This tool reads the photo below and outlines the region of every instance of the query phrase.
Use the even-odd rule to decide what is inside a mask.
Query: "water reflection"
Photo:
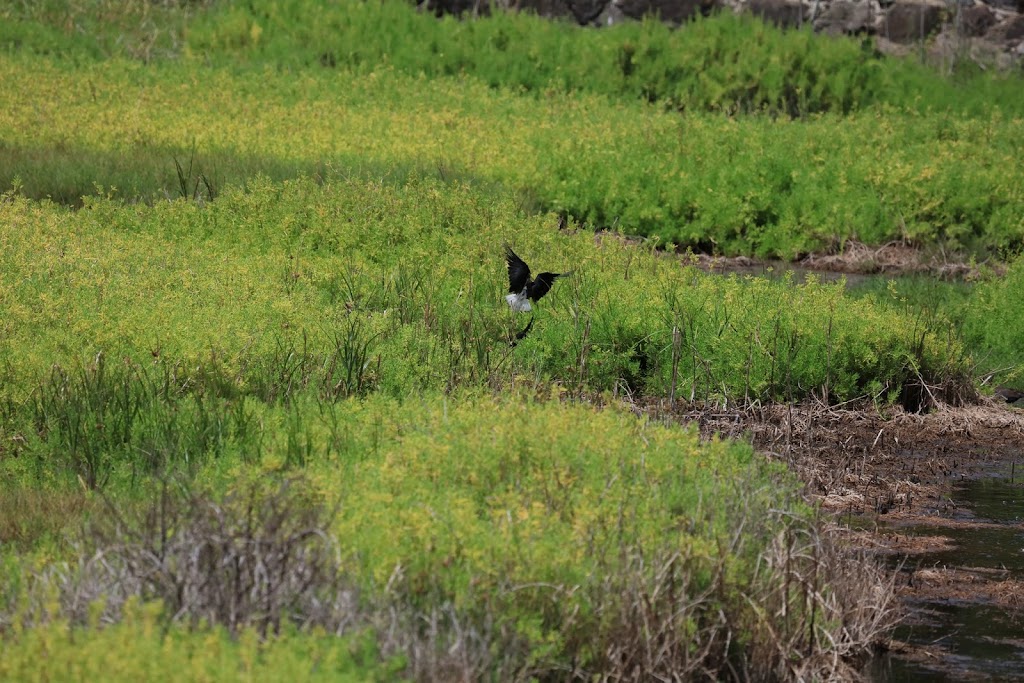
[[[896,653],[875,659],[868,674],[874,681],[908,681],[1024,680],[1024,613],[988,603],[950,597],[910,602],[911,618],[893,634],[896,640],[934,649],[935,656],[917,662]],[[912,571],[933,567],[973,568],[977,570],[998,570],[1000,578],[1024,580],[1024,485],[1019,481],[988,478],[966,482],[954,492],[954,500],[960,508],[959,521],[973,521],[981,524],[918,526],[900,530],[915,535],[940,535],[952,540],[950,547],[910,558],[903,567],[909,581]]]

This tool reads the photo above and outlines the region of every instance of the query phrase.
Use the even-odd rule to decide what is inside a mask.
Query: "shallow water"
[[[951,598],[909,602],[912,619],[893,634],[896,639],[915,645],[937,648],[937,655],[925,662],[912,661],[897,654],[884,655],[872,662],[869,674],[874,681],[921,681],[1024,680],[1024,615],[984,601]],[[954,519],[983,523],[979,526],[950,527],[942,524],[901,528],[901,533],[942,536],[953,540],[951,547],[907,559],[902,568],[909,581],[912,570],[934,567],[957,567],[999,571],[1000,578],[1024,579],[1024,484],[1019,476],[1015,482],[1007,478],[986,478],[964,482],[952,495],[960,510]]]

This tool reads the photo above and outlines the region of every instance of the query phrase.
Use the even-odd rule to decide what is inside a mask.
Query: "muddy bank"
[[[980,639],[998,641],[1002,623],[1024,623],[1024,552],[1005,543],[1006,523],[994,523],[978,495],[964,495],[965,488],[992,480],[995,473],[1005,485],[1019,488],[1024,477],[1024,412],[992,398],[981,404],[957,408],[942,406],[927,414],[912,414],[899,408],[847,410],[812,404],[728,411],[702,410],[659,402],[644,408],[653,417],[697,424],[705,438],[716,434],[752,442],[762,454],[787,463],[806,483],[808,497],[831,515],[834,532],[854,549],[872,552],[890,568],[903,609],[904,625],[919,635],[914,643],[902,639],[906,631],[898,629],[888,647],[892,656],[903,662],[894,669],[921,664],[941,672],[951,658],[951,650],[943,647],[947,633],[934,625],[943,610],[969,605],[973,612],[992,610],[1000,618],[986,617]],[[919,634],[935,628],[935,644],[923,644]],[[946,677],[972,674],[969,668],[944,669]],[[876,680],[903,680],[887,662],[889,672]],[[1023,520],[1010,523],[1010,533],[1024,535]]]
[[[762,274],[770,270],[781,274],[791,270],[797,273],[814,272],[820,279],[828,281],[846,277],[848,281],[855,281],[867,276],[878,275],[892,276],[925,275],[948,281],[957,280],[972,281],[981,278],[982,268],[965,254],[948,254],[941,250],[926,250],[900,242],[890,242],[877,247],[850,240],[840,248],[824,252],[808,254],[794,261],[767,261],[743,256],[726,257],[703,254],[689,254],[697,266],[709,272]],[[1005,264],[990,263],[985,265],[995,272],[1005,271]]]
[[[915,414],[893,406],[881,412],[873,408],[843,409],[812,404],[731,410],[694,409],[657,402],[645,407],[650,416],[697,424],[705,437],[715,434],[752,442],[761,453],[788,463],[806,483],[809,496],[827,510],[846,515],[878,514],[889,519],[911,520],[916,517],[932,517],[949,512],[953,504],[949,492],[956,483],[991,470],[996,463],[1019,461],[1024,477],[1024,412],[989,400],[979,405],[952,408],[943,406],[926,414]]]

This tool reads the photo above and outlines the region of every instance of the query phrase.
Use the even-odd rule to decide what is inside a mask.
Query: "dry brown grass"
[[[9,544],[19,549],[30,548],[46,537],[60,539],[66,530],[77,528],[82,518],[94,505],[83,490],[58,491],[15,486],[8,488],[0,487],[0,546]]]
[[[800,262],[800,266],[811,269],[846,273],[869,274],[879,273],[892,274],[904,274],[917,273],[928,274],[945,279],[972,279],[979,275],[978,267],[959,254],[933,253],[901,241],[894,241],[875,247],[849,239],[841,247],[824,253],[807,255]]]
[[[91,604],[102,599],[104,608],[100,623],[118,622],[124,604],[132,597],[161,601],[172,620],[225,625],[231,632],[254,626],[262,632],[277,630],[285,619],[301,624],[314,623],[354,598],[340,584],[335,545],[327,530],[328,514],[285,483],[277,491],[255,487],[220,501],[165,483],[153,503],[138,512],[116,508],[111,504],[88,525],[85,537],[77,542],[78,560],[74,563],[52,565],[35,576],[37,584],[57,587],[63,615],[75,623],[86,623]]]
[[[758,559],[756,575],[746,589],[727,595],[721,593],[722,575],[713,576],[708,588],[700,594],[686,594],[685,587],[693,584],[687,559],[676,554],[656,561],[653,571],[645,571],[644,561],[636,557],[628,571],[608,578],[602,592],[608,616],[601,639],[605,664],[600,672],[573,672],[581,678],[622,681],[748,680],[753,681],[817,680],[858,680],[858,666],[873,646],[886,640],[899,618],[892,575],[863,553],[853,552],[817,528],[791,528],[775,537]],[[741,660],[730,655],[738,646],[746,652]],[[745,543],[740,532],[732,543]],[[716,571],[728,571],[723,563]]]

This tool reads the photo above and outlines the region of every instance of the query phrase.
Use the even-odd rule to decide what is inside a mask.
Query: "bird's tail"
[[[533,315],[530,320],[526,327],[515,335],[513,339],[510,340],[510,347],[514,348],[518,343],[518,342],[526,337],[532,328],[535,318]]]

